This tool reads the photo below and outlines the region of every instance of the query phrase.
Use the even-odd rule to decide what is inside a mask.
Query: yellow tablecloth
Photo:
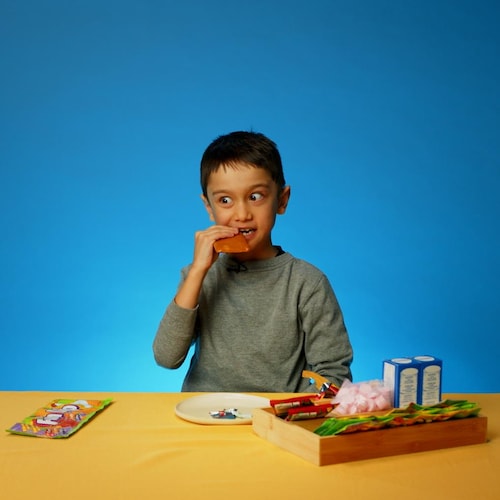
[[[500,394],[455,394],[446,396],[466,399],[479,403],[488,419],[488,442],[484,444],[318,467],[256,436],[249,425],[225,426],[195,424],[179,419],[174,412],[175,405],[194,394],[177,393],[88,393],[21,392],[0,392],[0,424],[5,430],[55,398],[99,399],[112,398],[114,402],[71,437],[66,439],[46,439],[14,435],[5,432],[0,437],[0,496],[5,500],[50,499],[111,499],[130,500],[231,498],[236,500],[249,498],[272,499],[384,499],[397,497],[406,500],[427,498],[500,499]]]

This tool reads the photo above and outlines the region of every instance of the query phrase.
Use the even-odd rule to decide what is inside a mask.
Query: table
[[[500,394],[448,394],[443,397],[467,399],[479,403],[488,419],[488,442],[484,444],[318,467],[256,436],[250,425],[226,426],[199,425],[181,420],[174,413],[175,404],[195,394],[189,393],[110,393],[0,392],[0,422],[4,430],[55,398],[95,399],[112,398],[114,402],[68,439],[46,439],[15,435],[5,432],[0,437],[0,497],[10,500],[44,499],[129,500],[235,498],[287,499],[310,498],[368,499],[373,500],[397,497],[407,500],[427,498],[500,499]],[[272,394],[273,398],[288,396]]]

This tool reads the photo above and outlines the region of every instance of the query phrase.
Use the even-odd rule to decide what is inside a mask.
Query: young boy
[[[341,311],[327,277],[316,268],[273,244],[271,234],[277,214],[284,214],[290,197],[290,187],[285,184],[280,155],[274,142],[260,133],[248,132],[234,132],[217,138],[209,145],[201,160],[202,201],[214,225],[195,234],[194,256],[191,264],[181,270],[182,279],[175,297],[168,306],[159,326],[153,345],[154,356],[158,364],[168,368],[179,368],[184,361],[193,342],[196,347],[182,387],[182,391],[247,392],[317,392],[310,380],[302,377],[302,370],[314,371],[340,386],[345,378],[351,379],[350,366],[353,354]],[[242,233],[249,247],[247,253],[217,254],[213,247],[216,240],[233,236]]]

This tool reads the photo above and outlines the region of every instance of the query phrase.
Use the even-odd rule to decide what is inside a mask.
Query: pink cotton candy
[[[333,399],[333,403],[339,405],[335,408],[334,413],[340,415],[350,415],[358,413],[362,413],[387,410],[391,408],[392,401],[390,389],[384,386],[382,381],[376,380],[365,382],[355,383],[345,380],[336,396]]]
[[[391,391],[386,388],[382,388],[384,389],[374,400],[376,404],[378,410],[382,410],[390,408],[392,404],[392,400]]]

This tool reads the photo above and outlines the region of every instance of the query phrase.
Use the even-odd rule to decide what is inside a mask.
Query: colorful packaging
[[[393,407],[398,408],[405,407],[411,403],[416,403],[417,399],[419,380],[419,369],[420,365],[419,361],[414,360],[410,358],[394,358],[383,361],[383,375],[384,385],[390,389],[393,393]]]
[[[440,422],[452,419],[460,419],[473,417],[477,417],[481,409],[477,403],[470,402],[466,400],[447,400],[438,404],[430,406],[424,406],[413,403],[402,409],[394,409],[384,415],[350,416],[333,417],[325,419],[318,428],[313,431],[316,434],[323,436],[328,436],[355,432],[397,427],[436,422]]]
[[[313,406],[319,398],[317,395],[305,395],[303,396],[298,396],[284,399],[270,400],[270,405],[273,409],[276,415],[280,417],[286,417],[288,413],[291,409],[309,406]]]
[[[113,401],[111,399],[101,400],[89,400],[60,399],[51,401],[48,405],[37,410],[31,415],[20,422],[15,424],[6,431],[16,434],[48,438],[66,438],[75,432],[89,420],[99,411],[103,409]]]
[[[415,403],[423,405],[433,405],[441,402],[442,361],[434,356],[416,356],[405,358],[394,358],[383,362],[383,375],[384,383],[394,391],[394,408],[402,408],[410,403]]]
[[[318,404],[307,406],[298,407],[289,409],[285,420],[289,421],[302,420],[313,419],[325,417],[329,413],[330,413],[335,406],[333,403],[327,403],[323,404]]]
[[[270,406],[274,409],[275,415],[286,420],[301,420],[319,418],[326,416],[337,404],[333,403],[331,400],[325,403],[321,393],[316,395],[303,395],[284,399],[270,400]]]
[[[442,361],[436,357],[425,355],[427,356],[416,356],[411,358],[419,363],[419,374],[417,398],[417,403],[423,405],[431,405],[438,404],[441,400],[442,370]]]

